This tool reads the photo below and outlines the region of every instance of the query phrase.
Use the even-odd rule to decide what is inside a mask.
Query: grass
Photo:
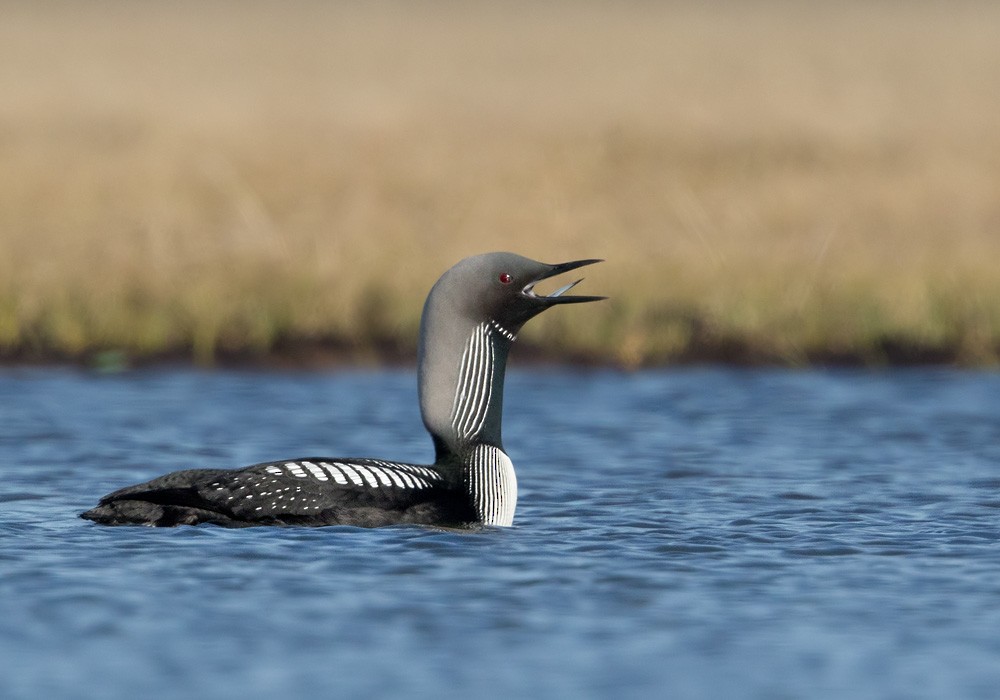
[[[114,350],[137,360],[186,356],[198,361],[254,357],[393,359],[411,355],[424,294],[440,272],[465,254],[507,248],[545,261],[604,256],[609,262],[587,270],[586,291],[611,294],[612,302],[545,315],[525,331],[526,344],[567,357],[633,366],[692,360],[783,363],[931,361],[993,366],[1000,356],[1000,113],[1000,6],[987,0],[891,2],[603,3],[380,2],[363,4],[308,2],[72,3],[4,2],[0,43],[0,356],[13,360],[75,360]]]

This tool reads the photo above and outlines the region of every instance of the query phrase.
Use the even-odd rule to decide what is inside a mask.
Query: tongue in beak
[[[530,283],[522,290],[522,294],[538,302],[548,305],[566,303],[575,303],[595,301],[607,299],[603,296],[564,295],[582,281],[582,278],[565,285],[549,295],[539,295],[534,292],[534,287],[536,283],[580,267],[601,262],[600,258],[582,260],[550,265],[548,270],[535,280]]]

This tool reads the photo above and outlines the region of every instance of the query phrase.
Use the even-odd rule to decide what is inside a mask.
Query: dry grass
[[[613,303],[550,314],[526,335],[537,344],[558,340],[561,350],[633,365],[697,357],[801,363],[816,359],[851,358],[874,363],[911,357],[993,364],[1000,351],[1000,115],[1000,4],[988,2],[570,2],[509,4],[437,2],[212,2],[207,3],[21,2],[0,5],[0,356],[76,357],[112,347],[140,357],[184,352],[206,362],[220,352],[264,353],[310,338],[363,351],[413,342],[424,293],[439,272],[463,255],[506,248],[548,261],[601,255],[610,261],[588,273],[587,290],[613,294]]]

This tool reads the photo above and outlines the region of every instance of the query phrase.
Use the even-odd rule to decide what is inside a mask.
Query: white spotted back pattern
[[[372,488],[428,489],[443,478],[433,470],[421,466],[372,460],[361,462],[333,461],[307,461],[303,460],[270,465],[265,468],[266,473],[277,475],[288,475],[302,479],[311,479],[321,482],[332,481],[340,485],[366,486]]]

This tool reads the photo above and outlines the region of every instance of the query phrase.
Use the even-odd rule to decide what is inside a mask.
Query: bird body
[[[545,297],[534,292],[536,282],[598,260],[584,260],[548,266],[510,253],[492,253],[467,258],[445,272],[429,293],[422,316],[418,362],[418,381],[422,420],[433,438],[436,459],[432,465],[418,465],[364,458],[305,458],[261,463],[241,469],[198,469],[178,471],[112,492],[80,517],[108,525],[138,524],[156,526],[209,523],[230,527],[262,525],[350,525],[368,527],[407,523],[439,526],[512,525],[517,498],[517,483],[512,463],[503,449],[501,435],[504,379],[508,352],[524,322],[555,304],[592,301],[603,297],[564,295],[577,281]]]

